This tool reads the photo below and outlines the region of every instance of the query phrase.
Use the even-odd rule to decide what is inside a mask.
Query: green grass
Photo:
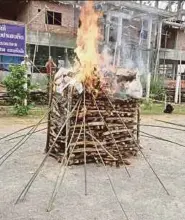
[[[41,116],[45,114],[47,112],[48,108],[47,106],[39,106],[32,108],[29,112],[29,116],[35,116],[33,117],[37,116]]]
[[[148,109],[145,104],[141,104],[141,114],[146,115],[162,115],[164,110],[164,104],[152,103],[150,107]],[[47,110],[47,106],[38,106],[30,110],[29,115],[29,116],[34,117],[40,116],[44,115],[44,114]],[[180,104],[182,105],[176,104],[172,104],[174,108],[173,114],[181,115],[185,115],[185,104]]]
[[[164,109],[164,104],[153,103],[148,106],[145,104],[141,104],[141,114],[144,115],[161,115],[165,113],[163,113]],[[185,104],[177,105],[179,104],[175,105],[177,104],[172,104],[174,108],[173,114],[181,115],[185,115]]]
[[[48,108],[46,107],[48,106],[37,106],[30,109],[28,115],[22,116],[18,116],[14,115],[14,113],[13,106],[1,106],[0,109],[0,117],[11,116],[13,116],[23,118],[40,118],[46,113]]]
[[[164,115],[163,110],[164,112],[164,104],[152,103],[148,105],[144,104],[141,104],[141,114],[144,115]],[[47,111],[47,106],[37,106],[28,111],[30,112],[29,113],[27,116],[19,116],[22,118],[41,118]],[[185,104],[179,105],[172,104],[174,108],[173,114],[180,115],[185,115]],[[0,116],[13,116],[13,109],[10,105],[8,108],[8,106],[1,109],[0,107]],[[16,117],[18,117],[17,115]]]

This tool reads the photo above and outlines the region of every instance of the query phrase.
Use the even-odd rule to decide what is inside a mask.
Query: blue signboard
[[[14,25],[6,24],[0,24],[0,55],[13,56],[24,56],[25,54],[26,45],[25,32],[25,26]]]

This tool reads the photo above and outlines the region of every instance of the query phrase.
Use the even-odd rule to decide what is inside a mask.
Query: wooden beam
[[[167,21],[163,21],[163,23],[169,25],[181,28],[185,28],[185,24],[182,24],[174,22]]]
[[[154,15],[159,16],[164,18],[167,17],[165,18],[171,17],[177,14],[173,12],[170,12],[157,8],[149,6],[148,6],[141,4],[142,5],[133,2],[127,1],[119,1],[119,5],[118,6],[118,1],[106,1],[106,4],[111,4],[120,9],[121,6],[123,6],[129,9],[134,10],[145,12],[151,15]],[[117,7],[116,5],[117,3]]]

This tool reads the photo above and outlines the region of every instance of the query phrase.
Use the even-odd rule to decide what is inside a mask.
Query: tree
[[[28,114],[28,112],[29,106],[25,106],[24,104],[24,100],[27,98],[29,89],[30,88],[26,89],[25,86],[26,82],[29,86],[29,82],[28,84],[27,79],[25,76],[25,72],[26,70],[24,66],[16,65],[12,65],[14,66],[10,66],[10,74],[5,78],[4,83],[11,100],[10,100],[13,105],[14,105],[15,113],[15,114],[20,115],[24,115]]]

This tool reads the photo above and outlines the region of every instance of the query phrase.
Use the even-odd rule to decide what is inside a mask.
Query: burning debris
[[[106,164],[117,165],[130,163],[125,158],[136,155],[138,150],[139,132],[137,132],[137,142],[136,139],[136,130],[138,106],[137,99],[142,96],[142,88],[139,79],[139,75],[137,70],[118,68],[112,65],[111,56],[106,49],[100,52],[98,43],[101,39],[98,26],[98,20],[102,14],[95,12],[92,1],[88,1],[82,9],[80,17],[80,25],[78,30],[77,43],[77,47],[75,51],[77,55],[74,66],[70,69],[61,68],[57,73],[55,77],[55,87],[52,93],[52,110],[49,117],[47,146],[46,147],[46,152],[55,157],[60,161],[67,157],[70,164],[77,164],[91,162],[102,162]]]

